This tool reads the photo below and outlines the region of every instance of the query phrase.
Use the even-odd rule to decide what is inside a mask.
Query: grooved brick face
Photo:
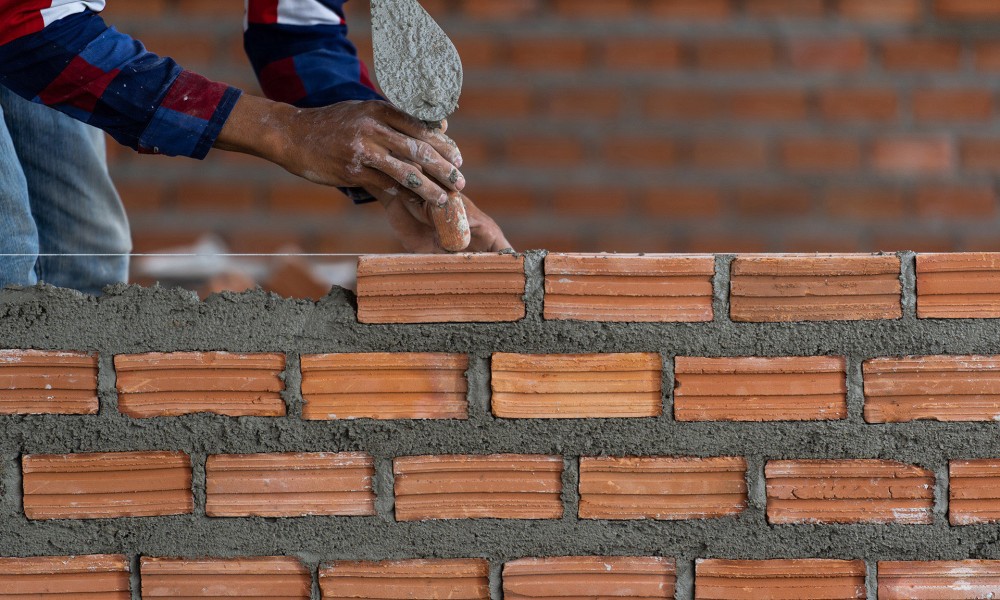
[[[676,568],[674,560],[657,557],[589,557],[566,557],[526,558],[506,563],[503,568],[503,591],[505,600],[524,600],[536,598],[638,598],[651,600],[674,598],[676,581]]]
[[[878,523],[929,524],[933,522],[933,501],[934,473],[926,469],[885,460],[782,460],[768,462],[765,468],[768,521],[773,524],[848,523]]]
[[[845,600],[866,598],[865,576],[866,568],[864,561],[856,560],[801,559],[797,560],[738,560],[698,559],[696,563],[695,600],[726,600],[760,598],[793,598],[797,600]]]
[[[979,460],[954,460],[949,463],[949,520],[952,525],[965,525],[1000,522],[1000,459],[981,459]]]
[[[967,253],[949,254],[930,253],[917,255],[917,314],[919,318],[938,318],[942,319],[965,318],[1000,318],[1000,253]]]
[[[205,598],[262,597],[275,600],[308,600],[311,596],[312,579],[309,570],[297,559],[286,557],[261,557],[226,559],[183,559],[142,557],[140,567],[143,599],[157,598],[184,599]]]
[[[344,354],[306,355],[301,358],[302,372],[302,391],[305,402],[303,417],[310,420],[356,419],[468,419],[467,381],[464,373],[468,368],[468,356],[456,354],[400,353]]]
[[[361,323],[416,323],[517,321],[525,316],[524,294],[525,290],[524,260],[523,256],[484,254],[457,254],[440,256],[410,255],[362,256],[358,262],[358,318]]]
[[[372,487],[375,463],[370,455],[359,453],[328,454],[324,453],[289,454],[219,455],[209,457],[206,465],[207,487],[206,513],[211,517],[240,517],[244,516],[291,517],[314,515],[340,515],[359,516],[375,514],[375,497]]]
[[[953,600],[973,600],[994,597],[1000,587],[1000,561],[992,560],[964,560],[960,561],[879,561],[878,566],[878,600],[936,600],[944,597]]]
[[[230,416],[258,416],[273,417],[286,415],[285,403],[281,396],[284,386],[281,376],[285,368],[284,354],[234,354],[223,352],[179,352],[114,356],[120,412],[134,418],[164,417],[206,412]]]
[[[79,519],[154,516],[188,514],[193,511],[192,472],[190,458],[182,452],[122,452],[55,455],[27,455],[22,458],[24,511],[28,519]]]
[[[570,254],[549,254],[545,260],[545,304],[544,315],[546,319],[618,322],[698,322],[713,320],[713,298],[712,279],[715,273],[714,256]]]
[[[842,419],[847,417],[846,359],[842,357],[730,358],[702,358],[676,357],[675,364],[674,410],[677,421],[788,421]]]
[[[934,0],[934,12],[940,17],[949,19],[970,20],[976,21],[984,19],[1000,19],[1000,4],[987,0]]]
[[[558,519],[564,513],[561,499],[563,462],[562,456],[520,455],[492,455],[486,456],[446,455],[403,457],[394,459],[395,487],[395,512],[397,521],[415,521],[439,519],[491,518],[510,519]]]
[[[731,288],[731,317],[734,321],[767,322],[898,319],[902,316],[899,257],[892,255],[843,254],[839,255],[749,255],[736,257],[732,265]]]
[[[616,520],[644,519],[673,520],[714,518],[738,514],[747,506],[746,461],[740,457],[698,458],[638,457],[616,458],[604,457],[600,458],[580,458],[580,518]]]
[[[865,420],[870,423],[903,422],[924,419],[943,421],[996,421],[1000,415],[1000,356],[918,356],[901,358],[883,358],[866,361],[864,365]]]
[[[372,562],[336,561],[320,569],[318,577],[323,600],[359,599],[366,600],[437,600],[442,599],[489,600],[489,565],[485,559],[453,559],[449,560],[415,560]]]
[[[23,558],[0,558],[0,597],[11,598],[43,598],[47,600],[78,600],[82,598],[99,598],[103,600],[131,600],[129,559],[123,555],[91,555],[86,556],[37,557]]]
[[[98,414],[97,380],[97,355],[77,352],[62,352],[27,350],[0,350],[0,414]]]
[[[662,365],[660,355],[651,353],[573,355],[526,355],[497,353],[492,358],[492,404],[494,415],[504,418],[582,418],[653,417],[662,414]]]

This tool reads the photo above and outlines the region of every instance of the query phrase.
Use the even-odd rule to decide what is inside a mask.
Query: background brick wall
[[[459,45],[468,79],[451,131],[464,149],[470,196],[502,223],[517,248],[619,251],[802,251],[992,249],[998,247],[996,185],[1000,167],[1000,131],[995,120],[1000,81],[1000,8],[987,0],[423,0]],[[310,252],[377,252],[397,250],[377,207],[352,208],[338,193],[299,183],[274,166],[219,151],[202,164],[113,150],[113,169],[133,217],[137,251],[156,249],[211,230],[237,251],[269,251],[291,242]],[[241,0],[134,0],[111,2],[106,18],[159,51],[211,76],[257,90],[241,50]],[[356,43],[369,58],[367,2],[355,0],[348,5]]]

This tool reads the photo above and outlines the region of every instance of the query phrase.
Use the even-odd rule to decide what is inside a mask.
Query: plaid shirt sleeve
[[[344,0],[247,0],[245,48],[264,92],[269,98],[302,107],[315,107],[328,105],[342,101],[382,99],[375,90],[365,66],[358,58],[356,49],[348,39],[343,9]]]
[[[47,105],[107,132],[119,142],[141,152],[204,158],[213,145],[241,93],[238,89],[211,81],[179,67],[173,60],[150,53],[138,41],[107,26],[97,13],[104,8],[105,0],[0,0],[0,83],[23,97]]]

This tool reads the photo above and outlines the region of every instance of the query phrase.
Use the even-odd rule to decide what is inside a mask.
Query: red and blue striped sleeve
[[[355,46],[348,40],[343,5],[346,0],[247,0],[245,48],[264,92],[269,98],[302,107],[324,106],[347,100],[362,100],[383,99],[375,90],[364,64],[359,60]]]
[[[0,0],[0,83],[23,97],[44,104],[106,131],[119,142],[141,152],[204,158],[213,145],[241,93],[237,88],[211,81],[183,69],[172,60],[148,52],[140,42],[107,26],[97,13],[104,8],[105,0]]]

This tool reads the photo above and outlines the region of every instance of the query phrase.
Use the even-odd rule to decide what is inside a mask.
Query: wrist
[[[245,93],[237,103],[216,140],[215,147],[219,149],[244,153],[260,157],[280,165],[288,154],[291,122],[298,109],[289,105],[250,95]]]

